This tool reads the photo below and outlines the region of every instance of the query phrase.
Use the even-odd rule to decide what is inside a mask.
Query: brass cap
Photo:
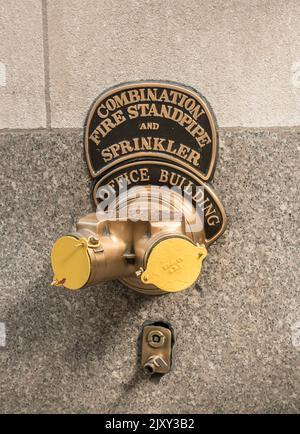
[[[142,282],[146,284],[151,284],[156,286],[163,291],[170,292],[177,292],[185,289],[191,286],[197,279],[201,271],[202,262],[207,255],[207,251],[204,245],[196,245],[187,239],[179,237],[172,237],[159,242],[152,249],[148,257],[145,271],[141,275]]]
[[[91,266],[90,257],[88,251],[88,244],[86,238],[81,238],[79,239],[73,236],[68,235],[57,239],[53,246],[51,254],[51,262],[54,275],[52,284],[56,286],[63,286],[69,289],[76,290],[81,288],[87,284],[91,270]]]

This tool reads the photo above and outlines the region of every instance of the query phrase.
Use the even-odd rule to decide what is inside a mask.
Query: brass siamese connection
[[[120,197],[115,207],[117,218],[112,218],[103,213],[92,213],[80,218],[76,226],[76,231],[60,238],[54,243],[51,254],[51,260],[54,276],[52,284],[74,290],[99,283],[117,279],[132,289],[151,295],[180,291],[189,287],[196,281],[200,273],[203,260],[207,254],[203,222],[196,210],[189,201],[185,201],[179,194],[165,195],[158,197],[151,197],[151,207],[149,211],[149,187],[138,187],[139,194],[129,199]],[[139,215],[149,216],[145,219],[133,219],[129,217],[122,217],[125,204],[130,217],[132,210],[139,210]],[[156,364],[155,360],[150,362]]]

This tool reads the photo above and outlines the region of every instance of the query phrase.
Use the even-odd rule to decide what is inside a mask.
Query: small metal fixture
[[[172,328],[169,324],[162,322],[155,322],[150,324],[144,325],[142,333],[141,362],[144,372],[149,375],[156,374],[164,374],[170,371],[172,363],[172,349],[174,341],[174,332]]]

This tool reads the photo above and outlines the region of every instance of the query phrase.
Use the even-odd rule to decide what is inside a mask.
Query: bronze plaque
[[[213,113],[206,100],[195,90],[177,83],[148,81],[119,85],[103,93],[93,103],[87,117],[84,134],[86,158],[91,176],[95,179],[93,193],[95,204],[100,205],[96,194],[103,188],[112,187],[116,192],[124,181],[129,188],[144,185],[152,185],[172,187],[190,191],[192,200],[197,187],[203,187],[203,196],[198,196],[198,204],[195,196],[195,204],[202,207],[206,239],[208,245],[217,239],[225,229],[226,221],[225,213],[220,201],[206,182],[212,179],[217,157],[217,126]]]
[[[147,81],[120,85],[105,92],[96,99],[91,108],[86,121],[85,130],[85,152],[91,176],[95,178],[104,174],[116,167],[134,161],[143,161],[148,158],[158,163],[171,162],[181,168],[187,170],[205,182],[212,178],[216,161],[217,149],[217,133],[216,122],[208,104],[200,94],[191,88],[176,83]]]
[[[110,189],[118,194],[124,184],[129,188],[136,186],[147,185],[166,186],[171,188],[174,187],[186,191],[193,205],[197,206],[203,213],[206,244],[209,245],[215,241],[225,230],[226,218],[223,207],[215,194],[210,187],[193,174],[169,162],[162,162],[159,164],[153,160],[146,160],[142,162],[138,161],[129,162],[126,166],[115,168],[95,182],[93,192],[93,197],[96,205],[98,205],[102,198],[105,200],[109,199]],[[195,188],[200,186],[204,188],[200,190]]]

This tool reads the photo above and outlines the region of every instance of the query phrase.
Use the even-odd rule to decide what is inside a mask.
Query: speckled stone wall
[[[70,230],[78,217],[92,210],[90,198],[90,182],[82,155],[82,130],[73,130],[0,133],[0,149],[2,162],[1,181],[1,236],[0,321],[6,325],[6,345],[0,348],[0,412],[267,412],[300,412],[300,321],[298,223],[299,214],[297,158],[297,146],[300,140],[300,128],[280,129],[220,129],[220,156],[213,184],[227,211],[229,223],[227,231],[210,249],[200,281],[201,290],[191,289],[181,293],[151,298],[130,291],[117,282],[100,285],[74,293],[49,286],[52,276],[49,261],[49,252],[55,237]],[[144,377],[138,365],[138,336],[144,320],[160,318],[170,321],[176,330],[177,338],[173,370],[158,382]]]

